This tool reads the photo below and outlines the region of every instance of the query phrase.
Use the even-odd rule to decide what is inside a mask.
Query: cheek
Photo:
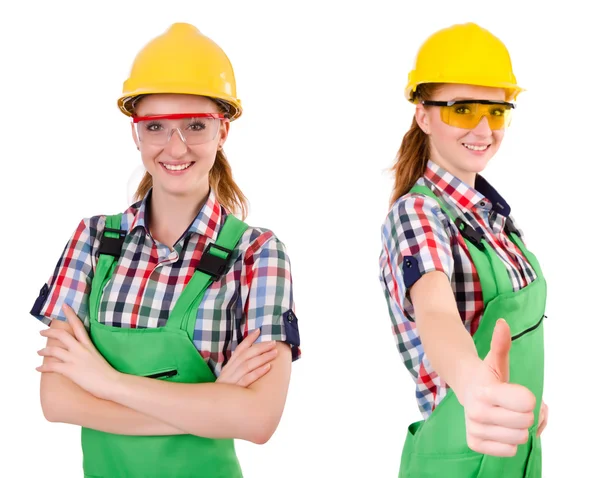
[[[160,152],[160,150],[156,150],[151,147],[142,147],[140,150],[141,154],[141,158],[143,163],[147,169],[154,164],[156,159]]]
[[[504,130],[494,130],[493,133],[494,142],[495,142],[497,146],[499,146],[503,140],[505,132]]]
[[[439,114],[433,114],[429,117],[430,121],[430,132],[437,140],[437,144],[445,144],[454,143],[460,139],[461,137],[465,135],[465,130],[451,126],[443,122]]]
[[[217,143],[207,143],[201,145],[191,146],[190,151],[197,159],[203,162],[212,164],[214,161],[218,150]]]
[[[465,130],[447,125],[440,121],[432,125],[431,132],[435,143],[437,144],[439,148],[447,150],[450,148],[455,148],[461,142],[461,138],[465,137]]]

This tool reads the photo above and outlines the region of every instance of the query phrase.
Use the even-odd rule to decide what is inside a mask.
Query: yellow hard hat
[[[405,90],[405,96],[409,101],[413,101],[413,94],[419,84],[430,83],[441,83],[464,84],[504,88],[508,94],[507,100],[514,100],[524,89],[518,86],[512,68],[512,64],[508,50],[501,41],[487,30],[473,23],[466,23],[451,26],[438,31],[429,37],[422,45],[418,52],[413,70],[408,74],[408,83]]]
[[[223,50],[213,41],[192,25],[185,23],[174,23],[166,32],[148,42],[137,55],[133,63],[129,78],[124,82],[122,95],[118,100],[118,106],[127,117],[132,115],[132,100],[141,95],[163,93],[189,94],[205,96],[226,102],[231,120],[238,118],[242,113],[241,101],[236,97],[236,83],[231,62]]]

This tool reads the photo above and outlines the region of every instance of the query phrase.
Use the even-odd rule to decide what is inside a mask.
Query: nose
[[[488,118],[484,114],[480,120],[477,126],[472,130],[475,135],[487,137],[491,135],[492,131],[489,125]]]
[[[174,128],[171,132],[168,139],[164,149],[171,157],[176,158],[181,157],[187,153],[188,147],[186,143],[183,135],[179,128]]]

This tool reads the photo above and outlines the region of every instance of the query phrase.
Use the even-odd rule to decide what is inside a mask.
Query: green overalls
[[[467,446],[464,410],[451,389],[426,420],[413,423],[409,427],[402,454],[399,478],[541,478],[541,443],[536,436],[543,389],[544,367],[543,323],[546,300],[546,284],[538,260],[525,246],[514,230],[509,230],[511,240],[519,247],[536,272],[537,279],[519,291],[514,292],[506,267],[482,235],[459,218],[455,217],[446,205],[429,188],[415,185],[410,192],[423,194],[435,199],[443,210],[457,225],[466,242],[481,283],[485,308],[484,313],[477,330],[473,337],[479,357],[483,359],[489,352],[492,335],[497,319],[504,318],[510,326],[512,338],[510,354],[510,381],[527,387],[536,397],[535,420],[529,431],[528,443],[519,446],[515,457],[498,457],[476,453]],[[509,220],[507,229],[513,229]]]
[[[99,304],[105,286],[115,269],[126,231],[120,229],[121,215],[108,216],[90,294],[90,336],[97,349],[116,370],[129,374],[182,383],[199,383],[214,382],[216,378],[192,342],[197,311],[207,288],[229,268],[230,254],[248,226],[230,214],[219,233],[216,243],[207,247],[193,276],[182,292],[165,326],[157,328],[125,328],[108,326],[98,321]],[[154,436],[131,436],[112,434],[82,427],[83,466],[86,478],[168,478],[172,477],[241,478],[242,474],[235,451],[233,439],[210,439],[192,435]]]

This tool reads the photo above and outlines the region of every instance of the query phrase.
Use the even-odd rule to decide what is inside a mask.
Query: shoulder
[[[81,218],[72,234],[71,242],[89,242],[92,246],[96,240],[99,241],[106,226],[107,217],[115,214],[98,214]],[[139,202],[130,206],[124,211],[120,213],[121,217],[121,221],[120,228],[129,231],[134,222],[139,206]]]
[[[251,225],[245,222],[247,227],[237,244],[238,258],[247,264],[251,264],[262,258],[272,258],[288,262],[286,247],[277,235],[269,228]]]
[[[384,222],[382,230],[384,234],[390,234],[397,231],[411,230],[417,228],[421,229],[428,226],[441,226],[448,227],[449,219],[445,214],[436,200],[424,194],[418,193],[408,193],[396,200],[390,208]]]
[[[141,202],[136,202],[123,211],[117,212],[108,212],[104,214],[95,215],[82,220],[101,233],[106,226],[107,217],[120,215],[121,219],[120,228],[129,231],[134,224]]]
[[[285,255],[286,253],[286,249],[285,245],[275,233],[269,228],[253,226],[248,226],[248,228],[240,239],[239,249],[244,252],[244,257],[247,259],[259,255],[264,251],[279,252]]]

